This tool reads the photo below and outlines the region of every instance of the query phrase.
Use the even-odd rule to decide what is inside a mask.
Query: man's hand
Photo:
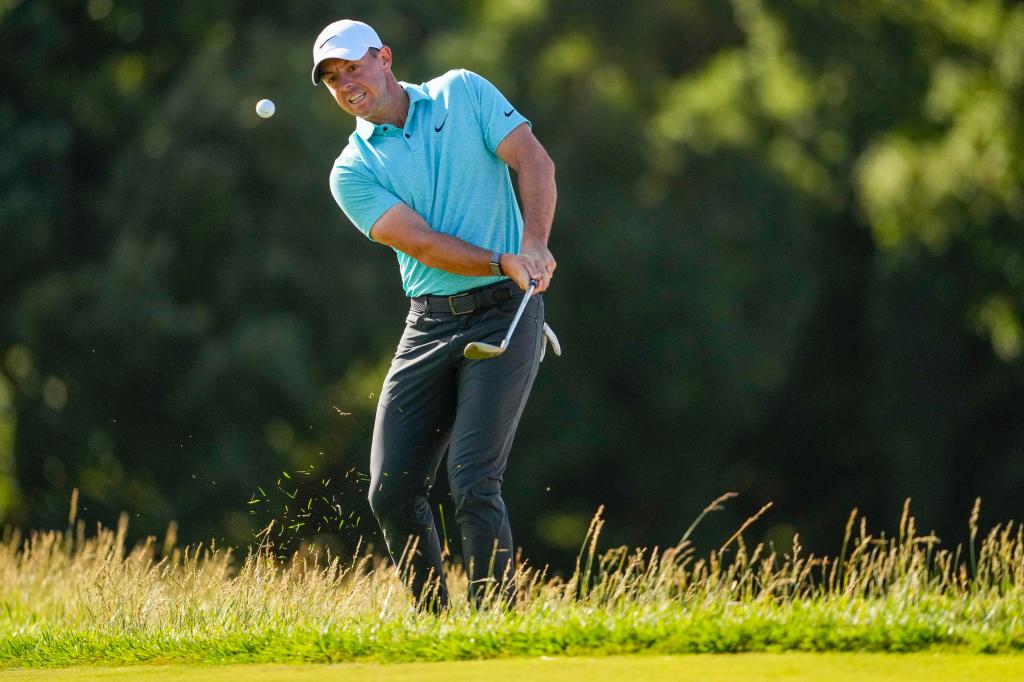
[[[503,272],[513,280],[524,291],[528,289],[531,279],[537,283],[535,293],[542,293],[548,286],[551,280],[543,268],[538,267],[532,257],[522,254],[517,255],[505,253],[501,255],[500,264]]]
[[[557,263],[549,249],[544,244],[530,242],[525,236],[520,253],[531,258],[536,266],[547,275],[548,286],[557,266]]]

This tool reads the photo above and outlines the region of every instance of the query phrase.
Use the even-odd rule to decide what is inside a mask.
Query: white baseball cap
[[[370,48],[381,48],[383,44],[374,29],[361,21],[344,19],[331,23],[322,30],[314,43],[312,79],[314,86],[321,81],[320,66],[324,60],[332,58],[351,60],[361,59]]]

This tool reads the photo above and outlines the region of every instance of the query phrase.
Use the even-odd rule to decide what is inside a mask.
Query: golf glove
[[[550,342],[553,351],[556,356],[561,356],[561,347],[558,339],[552,328],[545,322],[543,325],[543,329],[544,337],[540,359],[540,362],[544,360],[548,343]]]

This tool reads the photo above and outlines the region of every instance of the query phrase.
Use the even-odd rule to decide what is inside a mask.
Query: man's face
[[[385,99],[388,95],[387,77],[391,64],[391,53],[388,47],[384,46],[375,53],[370,49],[360,60],[328,59],[321,64],[321,78],[342,110],[352,115],[371,120],[375,115],[386,111],[390,103]]]

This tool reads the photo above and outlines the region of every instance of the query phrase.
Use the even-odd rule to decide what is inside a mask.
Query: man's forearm
[[[418,247],[408,253],[426,265],[456,274],[473,276],[492,275],[490,264],[493,252],[482,249],[456,237],[435,231],[422,234],[422,239],[418,240]],[[513,279],[521,288],[526,289],[529,282],[535,279],[539,284],[537,292],[545,290],[548,283],[543,279],[544,271],[536,265],[531,257],[506,253],[500,255],[499,265],[503,273]]]
[[[458,238],[432,229],[421,216],[404,203],[398,203],[380,217],[370,233],[373,239],[407,254],[425,265],[459,275],[484,276],[491,274],[489,263],[491,252]]]
[[[417,260],[428,266],[456,274],[474,276],[484,276],[492,274],[489,265],[492,253],[458,238],[438,231],[432,231],[423,234],[414,251],[409,254]]]
[[[547,247],[556,204],[557,194],[555,179],[555,166],[543,150],[522,162],[517,172],[517,183],[522,204],[524,220],[524,247],[534,246]]]
[[[485,276],[493,274],[490,265],[493,253],[453,236],[432,229],[422,217],[405,204],[398,203],[383,215],[372,228],[371,236],[377,241],[403,252],[428,266],[456,274],[472,276]],[[543,279],[545,271],[535,263],[533,259],[524,255],[502,254],[499,262],[503,273],[513,279],[521,288],[526,289],[530,280],[537,280],[539,284],[537,291],[543,291],[548,283]]]
[[[533,135],[528,125],[524,123],[508,134],[498,147],[497,156],[516,172],[519,197],[521,201],[524,221],[524,230],[520,254],[530,259],[539,275],[539,292],[546,289],[557,266],[556,262],[547,245],[550,234],[556,201],[555,169],[553,161]]]

